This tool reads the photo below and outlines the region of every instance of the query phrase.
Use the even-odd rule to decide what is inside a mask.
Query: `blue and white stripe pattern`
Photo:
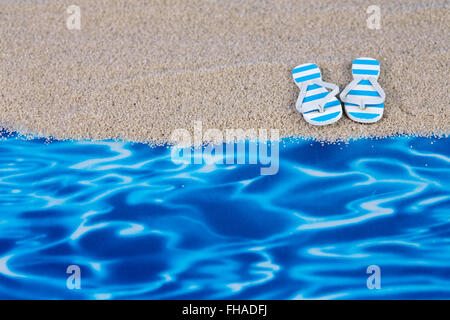
[[[300,94],[304,93],[303,97],[299,96],[297,103],[297,108],[303,115],[307,122],[316,125],[325,125],[338,121],[342,115],[342,108],[341,104],[334,95],[329,95],[329,91],[323,85],[328,83],[322,82],[320,70],[316,64],[312,63],[308,63],[295,67],[292,72],[295,83],[300,87]],[[321,105],[323,108],[323,113],[322,110]]]
[[[368,76],[372,76],[378,78],[380,71],[380,64],[376,59],[370,58],[358,58],[353,61],[352,68],[352,73],[354,77],[357,76],[361,76],[363,77]]]
[[[354,80],[349,85],[341,94],[341,98],[344,103],[346,114],[353,120],[358,122],[369,123],[378,121],[382,117],[384,109],[384,93],[377,81],[380,73],[380,64],[376,59],[370,58],[358,58],[353,61],[352,68],[352,72]]]
[[[309,63],[298,66],[292,70],[294,80],[297,84],[301,84],[312,80],[321,80],[321,74],[320,70],[316,64],[310,63]]]

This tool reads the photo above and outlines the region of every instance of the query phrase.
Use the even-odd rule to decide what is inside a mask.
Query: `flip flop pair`
[[[295,67],[292,71],[294,80],[299,87],[300,91],[296,104],[296,109],[303,114],[304,119],[310,124],[322,126],[336,122],[342,117],[342,108],[341,103],[336,97],[339,91],[339,87],[334,84],[322,81],[322,76],[319,68],[316,64],[308,63]],[[353,61],[352,68],[353,81],[344,89],[340,95],[341,101],[344,102],[344,108],[346,113],[349,118],[357,122],[366,123],[372,123],[381,119],[383,114],[384,109],[385,93],[377,81],[380,73],[380,64],[376,59],[370,58],[358,58]]]

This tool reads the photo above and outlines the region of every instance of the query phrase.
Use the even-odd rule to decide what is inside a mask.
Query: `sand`
[[[367,8],[373,1],[226,0],[192,0],[110,1],[86,0],[52,1],[38,0],[4,1],[0,2],[0,127],[22,133],[61,139],[101,139],[114,138],[155,143],[167,142],[173,130],[183,128],[193,131],[194,121],[202,121],[203,129],[251,128],[280,129],[280,136],[298,136],[332,141],[340,139],[401,134],[424,135],[448,135],[450,131],[449,85],[450,1],[379,0],[375,3],[381,7],[381,30],[372,30],[367,27]],[[387,95],[385,114],[382,120],[374,124],[359,124],[345,117],[335,124],[323,127],[310,126],[294,108],[299,89],[292,80],[291,69],[300,63],[314,62],[320,66],[324,81],[336,83],[342,90],[351,80],[351,61],[360,55],[379,59],[382,69],[379,81]],[[81,30],[67,30],[67,7],[73,3],[81,7]]]

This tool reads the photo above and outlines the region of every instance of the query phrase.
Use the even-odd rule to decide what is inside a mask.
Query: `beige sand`
[[[296,0],[170,0],[128,1],[124,0],[4,1],[0,2],[0,126],[27,134],[50,136],[60,139],[85,138],[98,139],[113,138],[160,143],[167,141],[174,129],[181,128],[192,130],[194,121],[201,120],[205,128],[278,128],[282,136],[314,137],[323,141],[365,136],[384,136],[397,134],[448,135],[450,131],[449,84],[450,5],[448,1],[376,0],[382,11],[381,30],[371,30],[366,26],[367,8],[374,1]],[[338,123],[324,127],[315,127],[306,123],[294,106],[299,91],[290,74],[294,66],[307,62],[315,62],[321,67],[324,80],[338,84],[341,90],[351,81],[351,61],[360,55],[380,59],[382,71],[379,81],[387,95],[385,116],[379,123],[368,125],[355,123],[344,116]],[[75,4],[81,7],[81,31],[66,29],[67,6]]]

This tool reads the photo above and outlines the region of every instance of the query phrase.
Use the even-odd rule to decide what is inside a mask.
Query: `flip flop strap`
[[[355,77],[351,83],[344,89],[340,95],[341,101],[359,105],[361,109],[364,109],[366,104],[379,104],[385,102],[385,93],[375,78],[371,77]],[[381,97],[365,97],[364,99],[360,99],[353,97],[348,97],[348,93],[358,85],[361,80],[368,80],[379,94]]]
[[[300,88],[300,92],[296,104],[296,109],[302,113],[315,110],[319,107],[320,112],[324,112],[324,106],[331,98],[336,96],[339,92],[339,88],[337,85],[320,80],[316,80],[308,83],[303,84]],[[325,97],[321,99],[316,101],[311,107],[305,108],[302,106],[303,100],[306,96],[307,88],[311,84],[317,84],[324,87],[333,90],[328,93]]]

